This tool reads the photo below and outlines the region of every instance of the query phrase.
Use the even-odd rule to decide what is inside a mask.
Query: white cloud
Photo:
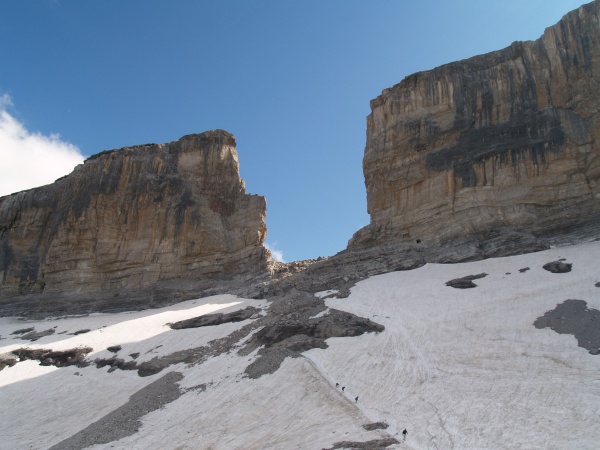
[[[10,97],[5,94],[0,96],[0,196],[51,183],[57,179],[71,172],[75,166],[83,162],[84,157],[76,146],[61,140],[59,134],[52,134],[48,136],[28,131],[8,110],[12,103]]]
[[[275,247],[277,243],[271,244],[265,242],[264,245],[266,249],[270,251],[273,258],[276,261],[285,263],[286,262],[283,258],[283,251],[279,250]]]

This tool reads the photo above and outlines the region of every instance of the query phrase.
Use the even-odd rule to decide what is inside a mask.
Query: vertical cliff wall
[[[372,111],[367,120],[367,141],[363,164],[371,224],[357,232],[350,242],[350,249],[391,242],[409,242],[436,245],[464,235],[502,227],[524,227],[540,235],[561,233],[576,227],[598,228],[600,221],[600,2],[596,1],[571,12],[535,42],[515,42],[508,48],[409,76],[371,102]]]
[[[224,131],[218,130],[184,137],[175,142],[139,146],[104,152],[90,158],[68,175],[53,184],[0,198],[0,305],[18,311],[23,305],[39,304],[43,310],[45,303],[67,299],[75,302],[104,297],[103,307],[128,308],[127,299],[137,292],[145,305],[155,300],[154,293],[160,291],[162,300],[186,295],[182,291],[211,285],[209,281],[228,276],[261,272],[266,268],[266,251],[262,246],[266,233],[266,203],[264,197],[246,194],[244,183],[240,176],[234,136]]]

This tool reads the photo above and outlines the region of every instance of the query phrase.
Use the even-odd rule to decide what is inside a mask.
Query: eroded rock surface
[[[387,423],[383,422],[373,422],[375,423],[371,423],[363,425],[363,428],[368,431],[371,431],[381,429],[386,429],[390,426]]]
[[[383,449],[387,448],[392,445],[400,443],[399,441],[392,437],[388,437],[390,438],[377,439],[364,442],[348,441],[343,441],[335,443],[332,448],[322,450],[352,449],[365,449],[370,450]]]
[[[543,266],[543,270],[544,269],[552,273],[566,273],[571,272],[572,268],[572,264],[563,262],[561,261],[554,261],[548,263]]]
[[[169,325],[171,329],[180,329],[195,328],[209,326],[214,326],[226,323],[239,322],[250,318],[261,311],[259,309],[252,307],[247,307],[247,308],[229,313],[223,313],[209,314],[173,323]]]
[[[9,358],[1,356],[0,357],[0,371],[4,369],[6,367],[12,367],[18,362],[17,359],[13,358]]]
[[[32,360],[36,360],[40,362],[40,365],[47,366],[51,365],[58,367],[63,367],[71,365],[85,364],[84,360],[87,354],[91,352],[93,348],[87,347],[80,347],[61,351],[54,351],[50,349],[33,349],[23,348],[12,351],[11,353],[17,357],[19,361]]]
[[[263,197],[246,193],[240,174],[234,136],[222,130],[187,136],[167,144],[151,144],[104,152],[93,156],[67,176],[52,184],[0,198],[0,313],[17,315],[23,312],[40,315],[109,310],[115,311],[157,306],[189,298],[217,285],[219,281],[239,276],[247,279],[266,273],[267,255],[262,245],[266,234],[266,203]]]
[[[514,43],[506,49],[460,61],[409,76],[371,102],[372,111],[367,120],[367,140],[363,164],[371,224],[357,232],[350,242],[350,249],[401,242],[415,246],[434,246],[466,236],[493,230],[526,230],[537,237],[572,235],[600,237],[600,87],[597,75],[600,70],[600,2],[596,1],[571,12],[536,41]],[[498,243],[511,245],[500,234]]]
[[[134,434],[142,427],[141,418],[151,412],[157,410],[179,398],[183,392],[177,383],[184,378],[180,372],[170,372],[141,389],[130,397],[128,402],[72,436],[51,447],[50,450],[78,450],[99,444],[106,444]]]
[[[476,275],[471,275],[455,279],[446,282],[446,286],[447,286],[459,289],[465,289],[478,287],[473,281],[473,280],[482,278],[488,275],[485,273],[481,273]]]
[[[47,336],[53,335],[55,333],[55,329],[47,329],[42,331],[36,332],[33,328],[32,331],[26,333],[21,335],[20,338],[21,339],[25,340],[36,341],[41,338]]]
[[[596,355],[600,354],[600,311],[595,309],[588,308],[586,301],[574,299],[569,299],[558,305],[552,310],[547,312],[534,322],[534,326],[540,329],[545,328],[549,328],[560,334],[572,334],[577,340],[578,346],[587,349],[590,354]]]
[[[333,337],[348,337],[359,336],[365,333],[384,331],[384,326],[353,314],[333,309],[327,311],[317,317],[313,317],[314,313],[319,313],[325,310],[324,301],[302,292],[296,292],[291,295],[275,299],[270,307],[271,315],[255,322],[263,326],[258,332],[253,335],[245,346],[240,351],[240,355],[247,355],[259,347],[258,358],[246,368],[245,373],[249,378],[257,378],[266,374],[275,372],[287,357],[295,358],[301,356],[302,352],[315,348],[324,349],[328,347],[326,339]],[[284,311],[288,314],[278,314],[278,311]]]

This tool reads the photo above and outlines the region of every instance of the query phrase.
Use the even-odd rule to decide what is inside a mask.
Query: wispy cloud
[[[0,98],[0,196],[51,183],[57,179],[71,172],[75,166],[83,162],[84,157],[76,146],[62,140],[58,134],[44,135],[28,131],[9,111],[12,106],[11,97],[4,93]]]
[[[280,250],[276,248],[277,243],[274,243],[270,244],[265,242],[264,244],[265,248],[266,248],[270,251],[273,258],[276,261],[285,263],[286,262],[283,257],[283,251]]]

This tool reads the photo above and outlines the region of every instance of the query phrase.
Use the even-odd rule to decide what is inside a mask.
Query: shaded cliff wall
[[[221,130],[183,137],[176,142],[138,146],[100,153],[88,159],[69,175],[49,185],[0,198],[0,305],[13,302],[6,299],[41,302],[45,299],[68,297],[74,301],[114,293],[117,297],[125,290],[149,291],[162,283],[176,280],[177,289],[224,276],[264,271],[266,266],[266,251],[262,246],[266,233],[266,203],[264,197],[246,194],[240,175],[234,136]]]
[[[372,111],[367,120],[367,141],[363,164],[371,224],[357,232],[350,242],[350,248],[400,241],[436,245],[464,235],[501,227],[525,227],[537,234],[556,234],[581,225],[598,229],[600,213],[600,49],[599,2],[595,1],[567,14],[558,24],[547,29],[539,41],[515,42],[508,48],[409,76],[371,102]]]

